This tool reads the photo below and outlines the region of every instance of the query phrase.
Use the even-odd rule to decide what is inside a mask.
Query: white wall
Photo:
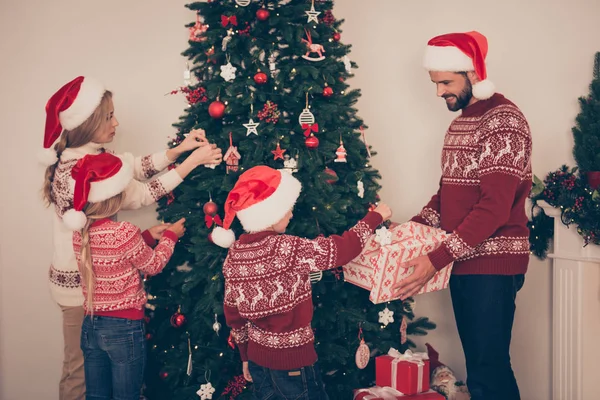
[[[0,5],[0,52],[2,60],[0,111],[4,152],[0,172],[2,188],[0,216],[5,228],[0,231],[0,400],[56,399],[62,358],[61,314],[51,299],[47,288],[47,268],[51,257],[50,212],[42,207],[38,194],[43,170],[35,163],[35,152],[42,144],[45,101],[61,84],[79,74],[96,76],[114,91],[117,116],[121,122],[114,148],[148,153],[163,146],[183,108],[183,98],[163,95],[180,84],[185,60],[178,55],[186,48],[187,32],[182,25],[195,19],[183,6],[187,1],[140,0],[91,2],[73,0],[1,0]],[[369,126],[368,140],[380,153],[373,161],[384,175],[382,197],[394,207],[396,220],[406,219],[419,210],[433,192],[439,177],[439,159],[444,131],[454,115],[448,112],[419,64],[424,45],[431,36],[450,31],[480,30],[490,39],[489,75],[500,91],[517,103],[530,121],[534,137],[534,172],[541,175],[565,162],[572,163],[570,129],[578,109],[576,99],[587,91],[594,52],[600,49],[598,42],[600,3],[591,0],[474,2],[465,0],[424,2],[337,0],[334,15],[346,19],[342,40],[353,45],[352,57],[360,66],[350,84],[364,90],[358,109]],[[548,263],[533,261],[519,299],[513,339],[513,363],[525,400],[544,400],[550,398],[550,294],[551,277]],[[439,328],[424,339],[438,348],[442,359],[464,377],[462,353],[454,324],[448,292],[418,297],[417,314],[430,316]],[[121,216],[141,225],[149,225],[155,215],[152,209]]]

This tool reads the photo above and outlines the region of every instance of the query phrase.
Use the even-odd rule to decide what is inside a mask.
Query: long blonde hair
[[[83,123],[72,130],[63,130],[59,141],[54,147],[59,160],[61,155],[66,148],[75,148],[80,147],[88,143],[92,142],[94,135],[106,122],[106,116],[109,112],[110,101],[112,98],[112,93],[109,91],[105,91],[99,105],[91,116]],[[59,161],[58,161],[46,169],[42,193],[46,206],[51,205],[54,201],[52,190],[52,183],[57,166]]]
[[[93,268],[90,242],[89,229],[91,224],[98,220],[111,217],[119,211],[122,205],[124,198],[124,191],[117,195],[103,201],[95,203],[88,203],[83,210],[87,217],[87,221],[81,232],[82,240],[80,258],[81,259],[80,272],[81,277],[87,288],[87,295],[86,304],[89,312],[93,314],[93,301],[95,281],[95,274]]]

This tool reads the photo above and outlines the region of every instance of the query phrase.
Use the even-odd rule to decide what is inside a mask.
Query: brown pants
[[[80,347],[81,330],[84,317],[84,311],[83,306],[73,306],[75,307],[60,306],[62,310],[63,320],[64,352],[63,370],[59,388],[59,400],[83,400],[85,397],[85,385],[84,362],[83,354]]]

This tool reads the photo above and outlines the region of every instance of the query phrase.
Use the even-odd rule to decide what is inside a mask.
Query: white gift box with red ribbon
[[[370,291],[370,300],[376,304],[398,299],[400,295],[393,292],[392,287],[396,284],[412,274],[413,267],[401,268],[402,263],[431,252],[441,245],[449,236],[445,231],[413,222],[408,222],[403,224],[393,226],[386,232],[380,232],[370,237],[361,254],[348,264],[343,267],[344,273],[344,280],[365,289]],[[442,290],[448,287],[453,263],[439,270],[432,278],[417,294],[432,292]],[[381,245],[382,238],[389,244]],[[391,232],[391,243],[389,243],[389,236]]]

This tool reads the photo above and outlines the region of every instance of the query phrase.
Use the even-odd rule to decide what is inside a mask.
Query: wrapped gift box
[[[403,224],[391,227],[388,231],[388,243],[380,244],[382,235],[386,231],[381,231],[369,238],[366,245],[360,255],[343,268],[345,281],[349,282],[370,291],[370,300],[376,304],[399,299],[392,292],[392,286],[396,283],[401,281],[412,273],[413,268],[401,268],[400,264],[435,250],[449,235],[442,230],[413,222],[408,222]],[[420,290],[418,294],[447,289],[452,269],[452,263],[437,272],[431,280]]]
[[[413,353],[408,349],[403,355],[393,348],[385,355],[376,357],[376,385],[382,387],[390,387],[399,391],[406,395],[412,395],[428,391],[430,388],[430,368],[428,357],[426,353]]]
[[[397,391],[391,391],[387,388],[377,387],[355,390],[353,399],[356,400],[424,400],[445,400],[444,396],[432,390],[422,393],[414,395],[404,395]]]

